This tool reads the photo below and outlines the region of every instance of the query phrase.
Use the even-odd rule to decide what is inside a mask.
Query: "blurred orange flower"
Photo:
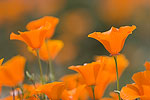
[[[87,85],[89,86],[96,85],[96,81],[97,79],[98,73],[102,71],[102,67],[100,62],[93,62],[91,63],[90,63],[82,65],[74,66],[70,66],[69,69],[73,70],[81,74],[84,79],[85,80]]]
[[[18,32],[21,34],[17,35],[12,32],[10,35],[10,40],[19,40],[24,42],[33,49],[39,49],[41,47],[45,40],[45,37],[46,33],[45,35],[46,29],[36,29],[38,30],[34,30],[23,32]]]
[[[150,71],[149,69],[143,72],[138,72],[133,75],[132,79],[133,79],[135,83],[131,84],[127,84],[126,86],[121,89],[120,95],[122,99],[128,100],[132,100],[138,98],[140,98],[140,100],[149,100],[150,98],[150,94],[149,96],[150,90]],[[146,69],[150,66],[147,66],[147,64],[145,64],[146,66],[145,65]]]
[[[115,62],[113,57],[103,56],[97,56],[96,59],[96,61],[103,63],[104,63],[105,68],[104,66],[103,69],[104,70],[108,72],[111,73],[112,81],[116,81],[116,74],[115,65],[116,67]],[[118,70],[119,77],[120,77],[124,70],[128,67],[129,63],[125,56],[122,54],[118,55],[117,56]]]
[[[119,29],[114,27],[112,27],[109,31],[101,33],[102,32],[95,32],[91,34],[90,34],[87,36],[95,39],[102,43],[106,49],[111,55],[115,55],[119,53],[122,49],[124,45],[124,43],[129,34],[133,33],[131,32],[137,27],[133,25],[132,26],[128,26],[120,27]]]
[[[86,100],[87,99],[85,95],[84,97],[84,94],[82,94],[86,92],[82,92],[85,90],[85,86],[87,85],[79,85],[78,87],[71,90],[64,90],[63,94],[62,95],[62,100],[80,100],[78,99],[82,100]]]
[[[29,30],[33,30],[42,28],[43,27],[47,27],[48,29],[46,32],[46,37],[47,39],[52,37],[54,33],[57,23],[58,25],[59,19],[58,18],[50,16],[45,16],[37,20],[33,21],[31,21],[31,22],[27,24],[26,28]]]
[[[50,59],[54,60],[57,55],[63,47],[64,45],[64,43],[60,40],[48,40],[46,41],[45,41],[39,50],[39,55],[42,60],[47,61]],[[28,50],[33,53],[33,54],[37,56],[37,55],[36,51],[29,47]]]
[[[17,55],[19,56],[16,56],[12,58],[8,61],[5,63],[1,65],[0,66],[0,77],[1,75],[0,80],[0,84],[5,86],[9,86],[11,87],[15,86],[20,83],[24,80],[24,72],[25,62],[25,58],[21,56]]]
[[[84,82],[83,77],[79,74],[69,74],[71,75],[66,75],[61,78],[60,80],[64,82],[65,84],[65,88],[69,90],[71,90],[79,86],[80,85],[84,84]]]
[[[62,82],[52,82],[54,83],[49,83],[38,87],[36,90],[37,93],[43,93],[47,95],[49,99],[56,100],[62,99],[61,98],[62,93],[64,90],[64,83]]]

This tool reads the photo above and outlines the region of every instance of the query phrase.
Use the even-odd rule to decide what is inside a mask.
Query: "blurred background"
[[[92,62],[95,56],[100,55],[110,55],[105,49],[102,44],[95,40],[87,37],[87,35],[93,32],[98,31],[103,32],[109,30],[112,26],[117,27],[129,25],[136,25],[137,29],[133,33],[133,34],[129,36],[121,53],[125,54],[130,63],[129,67],[126,69],[120,79],[121,87],[128,83],[132,82],[131,76],[136,72],[145,70],[143,65],[146,60],[150,61],[150,0],[0,0],[0,47],[1,45],[0,52],[0,58],[5,58],[5,61],[18,54],[22,55],[26,57],[28,61],[26,69],[28,69],[32,72],[39,72],[35,70],[37,66],[37,58],[27,51],[25,44],[19,41],[10,41],[9,38],[10,33],[13,32],[17,33],[17,31],[26,31],[26,26],[28,22],[38,19],[44,16],[52,16],[59,17],[60,21],[56,29],[55,34],[52,39],[58,39],[64,41],[64,47],[53,62],[57,75],[57,79],[66,74],[74,72],[67,69],[70,65],[77,65]],[[108,87],[106,93],[105,91],[105,96],[108,96],[109,91],[113,91],[116,87],[115,82]],[[45,63],[46,62],[42,62],[43,66]]]

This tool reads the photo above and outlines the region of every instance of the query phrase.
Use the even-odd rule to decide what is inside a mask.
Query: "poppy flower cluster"
[[[55,75],[56,71],[53,70],[53,66],[51,62],[55,59],[63,47],[64,45],[63,41],[59,40],[53,40],[51,39],[55,31],[55,29],[59,21],[59,19],[55,17],[50,16],[46,16],[39,19],[30,22],[26,25],[27,31],[23,32],[18,31],[18,35],[12,32],[10,35],[10,40],[18,40],[24,42],[27,46],[27,50],[37,57],[39,65],[40,77],[34,73],[29,73],[29,71],[25,69],[25,65],[26,61],[25,57],[18,55],[13,57],[7,61],[3,65],[3,57],[0,61],[0,87],[5,86],[12,88],[10,95],[1,99],[0,100],[87,100],[90,98],[93,100],[133,100],[139,98],[142,100],[149,100],[150,98],[149,94],[150,86],[150,62],[145,62],[146,70],[147,71],[135,73],[132,78],[135,83],[127,85],[120,90],[119,83],[119,79],[126,67],[128,67],[129,63],[127,59],[124,55],[120,53],[124,45],[125,41],[129,34],[131,34],[133,30],[137,27],[133,25],[131,26],[124,26],[119,28],[112,27],[109,31],[105,32],[95,32],[88,35],[88,36],[97,40],[103,44],[106,49],[110,54],[110,56],[96,56],[93,62],[87,63],[82,64],[84,65],[72,65],[67,68],[76,72],[76,73],[63,76],[59,79],[55,79]],[[110,92],[110,97],[103,97],[105,91],[108,85],[117,80],[117,90]],[[42,65],[41,60],[45,61],[48,65],[49,73],[44,74]],[[26,76],[32,84],[23,83],[25,76],[24,72],[26,72]],[[4,91],[0,88],[1,92]]]

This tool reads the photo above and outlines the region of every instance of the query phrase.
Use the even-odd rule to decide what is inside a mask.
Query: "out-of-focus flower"
[[[128,100],[132,100],[138,98],[140,98],[140,100],[149,100],[150,98],[149,91],[150,93],[150,71],[148,67],[149,67],[150,67],[150,66],[147,66],[147,64],[146,64],[146,68],[147,70],[143,72],[138,72],[133,75],[132,79],[133,79],[135,83],[131,84],[127,84],[126,86],[121,89],[120,95],[122,99]]]
[[[119,23],[124,22],[128,20],[129,20],[136,10],[138,10],[138,8],[142,8],[141,7],[146,0],[131,0],[133,1],[129,0],[98,0],[98,4],[97,2],[98,6],[97,7],[98,13],[101,19],[102,17],[103,21],[110,23],[118,24]]]
[[[57,55],[63,47],[64,44],[63,43],[61,40],[49,40],[45,42],[44,42],[40,49],[39,50],[39,55],[42,60],[47,61],[50,59],[54,60]],[[29,52],[30,51],[35,55],[37,55],[36,51],[34,50],[31,49],[33,48],[29,48]]]
[[[106,67],[103,67],[103,71],[104,70],[110,73],[111,73],[112,79],[112,81],[116,81],[116,74],[115,65],[116,67],[115,62],[113,57],[103,56],[97,56],[96,59],[96,61],[103,63],[105,63],[104,66]],[[119,78],[124,70],[125,70],[129,63],[125,56],[122,54],[121,54],[117,56],[118,70]]]
[[[43,93],[47,95],[49,99],[56,100],[62,99],[61,98],[62,93],[64,90],[64,83],[62,82],[52,82],[54,83],[49,83],[38,87],[36,90],[37,93]]]
[[[72,66],[68,68],[71,69],[75,71],[76,71],[82,75],[87,85],[88,86],[96,85],[95,86],[94,90],[95,96],[95,97],[97,100],[101,98],[102,98],[103,95],[105,90],[110,83],[115,81],[116,79],[115,67],[115,63],[113,57],[102,56],[98,57],[96,59],[97,62],[93,62],[88,64],[86,64],[82,66]],[[123,71],[128,65],[128,60],[122,55],[118,55],[118,68],[119,76],[121,75]],[[90,95],[90,97],[93,97],[92,93],[92,89],[90,87],[87,87],[87,89]]]
[[[63,76],[60,80],[64,82],[65,86],[66,89],[71,90],[79,86],[79,85],[83,85],[85,83],[82,76],[79,74],[69,74],[71,75],[67,75]]]
[[[103,97],[105,98],[103,98],[99,100],[119,100],[118,95],[117,93],[111,92],[110,93],[111,98]]]
[[[120,27],[119,29],[114,27],[112,27],[109,31],[101,33],[102,32],[95,32],[91,34],[90,34],[87,36],[95,39],[102,43],[106,49],[111,55],[115,55],[119,53],[122,49],[124,45],[124,43],[129,34],[133,33],[131,32],[137,27],[133,25],[134,26],[128,26]]]
[[[10,60],[5,63],[1,65],[0,66],[0,77],[1,75],[0,80],[0,84],[5,86],[9,86],[12,87],[17,85],[23,81],[24,79],[24,72],[25,62],[25,58],[21,56],[16,56],[10,59]]]
[[[71,90],[64,90],[62,95],[62,99],[65,100],[80,100],[78,99],[82,100],[86,100],[87,98],[88,97],[83,95],[85,94],[82,94],[86,92],[84,92],[85,88],[86,85],[79,85],[78,87]]]
[[[23,32],[18,32],[21,34],[17,35],[15,33],[11,33],[10,36],[10,40],[19,40],[23,42],[24,42],[33,49],[39,49],[43,44],[44,43],[46,34],[45,35],[46,29],[42,29],[44,28],[40,29],[34,30]]]
[[[35,8],[37,12],[36,13],[36,14],[41,15],[47,15],[52,14],[52,15],[63,9],[65,5],[67,0],[34,0],[30,1],[30,0],[28,1],[34,3],[32,4]]]
[[[64,65],[69,63],[73,61],[73,59],[74,59],[78,56],[79,50],[78,46],[77,45],[83,37],[87,35],[87,33],[91,32],[93,30],[94,26],[94,21],[92,17],[90,12],[87,9],[83,8],[76,8],[72,10],[70,10],[67,12],[61,17],[60,18],[61,22],[59,27],[58,28],[58,32],[62,34],[59,35],[59,38],[63,41],[65,45],[64,48],[61,53],[57,58],[56,61],[59,63],[64,64]],[[69,55],[70,56],[65,56],[65,55]]]
[[[1,0],[0,3],[0,16],[1,14],[0,19],[0,24],[8,21],[10,22],[11,21],[17,20],[23,17],[20,16],[22,16],[27,12],[30,10],[30,6],[28,5],[27,7],[26,2],[27,1],[21,0]]]
[[[103,65],[102,67],[100,62],[93,62],[91,63],[90,63],[82,65],[74,66],[70,66],[69,69],[73,70],[81,74],[85,81],[88,86],[96,85],[96,82],[98,74],[99,73],[101,72],[103,68],[102,69]]]
[[[26,27],[28,30],[32,30],[39,29],[45,27],[47,28],[46,35],[46,37],[47,39],[52,37],[54,33],[56,25],[58,24],[59,20],[58,18],[50,16],[45,16],[41,18],[33,21],[29,22]]]

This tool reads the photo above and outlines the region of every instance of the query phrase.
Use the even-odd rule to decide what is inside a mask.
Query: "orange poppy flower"
[[[52,37],[54,33],[56,25],[58,24],[59,20],[58,18],[50,16],[46,16],[44,17],[43,17],[37,20],[31,21],[31,22],[27,24],[26,28],[29,30],[33,30],[38,29],[40,28],[49,26],[49,27],[46,33],[46,37],[47,39]]]
[[[50,59],[54,60],[57,55],[63,47],[64,45],[64,43],[60,40],[47,40],[49,41],[44,42],[40,49],[39,50],[39,55],[42,60],[47,61]],[[35,55],[37,55],[36,51],[31,49],[32,48],[29,48],[27,49]]]
[[[64,82],[65,84],[65,88],[69,90],[71,90],[79,86],[80,85],[86,84],[85,83],[85,82],[83,78],[80,74],[71,74],[63,76],[60,80]]]
[[[18,32],[21,34],[17,35],[12,32],[10,35],[10,40],[19,40],[24,42],[33,49],[39,49],[41,47],[45,40],[45,37],[46,33],[45,35],[46,29],[36,29],[38,30],[34,30],[23,32]]]
[[[49,83],[38,87],[36,90],[37,93],[43,93],[47,95],[49,99],[56,100],[62,99],[61,98],[62,93],[64,90],[64,83],[62,82],[52,82],[54,83]]]
[[[119,29],[114,27],[112,27],[109,31],[101,33],[102,32],[95,32],[91,34],[90,34],[87,36],[95,39],[102,43],[106,49],[111,55],[115,55],[119,53],[122,49],[124,45],[124,43],[129,34],[133,33],[131,32],[137,27],[133,25],[134,26],[128,26],[120,27]]]
[[[103,65],[102,67],[100,62],[91,62],[93,63],[83,64],[85,65],[73,66],[69,67],[69,69],[76,71],[81,74],[85,81],[88,86],[96,85],[96,81],[98,74],[102,69]]]
[[[145,70],[147,71],[135,73],[132,78],[133,79],[135,83],[133,84],[129,84],[122,88],[121,91],[120,95],[122,99],[129,100],[127,99],[132,100],[138,98],[140,98],[140,100],[150,100],[150,94],[149,96],[150,90],[150,70]],[[149,66],[146,66],[146,67],[147,68]],[[146,65],[148,64],[144,64]]]
[[[84,90],[85,90],[85,86],[87,85],[82,85],[78,86],[78,87],[71,90],[64,90],[62,96],[62,100],[80,100],[78,99],[82,100],[86,100],[87,99],[87,95]],[[86,94],[83,94],[84,93]],[[86,96],[85,97],[85,95],[86,95]]]
[[[104,63],[105,68],[104,66],[103,69],[104,70],[110,73],[111,73],[112,79],[112,81],[116,81],[116,74],[115,65],[116,67],[115,62],[113,57],[103,56],[97,56],[96,59],[96,61],[103,63]],[[125,56],[122,54],[118,55],[117,56],[118,70],[119,77],[120,77],[125,69],[126,68],[128,67],[129,63]]]
[[[16,56],[10,59],[10,60],[5,63],[1,65],[0,66],[0,77],[1,75],[0,80],[0,84],[5,86],[9,86],[11,87],[15,86],[23,81],[24,77],[24,72],[25,62],[25,58],[21,56]]]

